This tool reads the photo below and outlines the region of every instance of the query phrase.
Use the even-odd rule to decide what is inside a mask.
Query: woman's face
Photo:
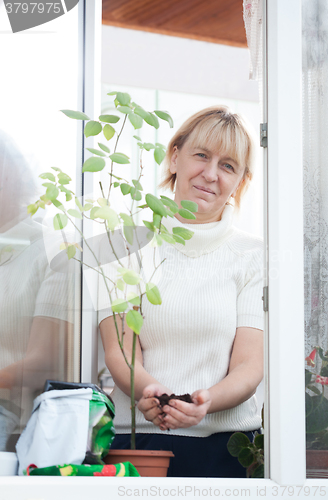
[[[182,200],[190,200],[198,203],[198,209],[195,220],[187,221],[189,223],[201,223],[212,222],[220,220],[223,211],[226,203],[232,195],[233,197],[242,181],[245,168],[241,166],[225,152],[219,152],[211,150],[204,145],[200,147],[192,146],[187,139],[180,151],[176,148],[171,158],[170,168],[170,172],[176,174],[175,202],[180,206]],[[186,220],[178,216],[179,221],[186,222]]]

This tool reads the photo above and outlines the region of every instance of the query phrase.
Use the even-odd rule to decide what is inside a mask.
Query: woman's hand
[[[160,396],[165,393],[167,394],[171,394],[170,390],[164,386],[160,384],[150,384],[144,388],[142,397],[140,399],[137,406],[138,408],[143,414],[146,420],[152,422],[154,425],[159,426],[162,424],[164,415],[163,411],[159,404],[159,400],[155,396]]]
[[[198,424],[206,415],[211,403],[211,399],[209,391],[205,389],[194,391],[191,396],[193,403],[186,403],[186,402],[174,399],[170,400],[168,405],[163,406],[163,411],[165,415],[162,419],[162,422],[160,426],[161,430],[184,428],[190,427]]]

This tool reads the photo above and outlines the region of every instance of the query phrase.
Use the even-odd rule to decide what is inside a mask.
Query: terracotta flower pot
[[[112,464],[129,461],[135,466],[141,476],[146,477],[167,477],[167,470],[169,466],[170,457],[174,457],[174,455],[171,451],[155,450],[113,450],[111,449],[104,460],[106,464]]]
[[[312,450],[310,449],[306,451],[306,461],[307,477],[310,478],[328,478],[328,450]]]

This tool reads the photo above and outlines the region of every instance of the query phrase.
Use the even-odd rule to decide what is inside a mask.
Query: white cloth
[[[146,371],[176,394],[191,393],[198,389],[208,388],[226,377],[237,326],[251,327],[263,330],[262,282],[263,254],[261,239],[232,227],[233,206],[226,206],[221,221],[207,224],[184,224],[175,219],[165,219],[164,224],[167,229],[177,226],[187,228],[195,233],[185,246],[164,244],[158,248],[159,260],[165,259],[158,285],[162,298],[162,305],[155,306],[144,300],[143,305],[144,323],[139,337],[143,353],[144,366]],[[171,430],[169,434],[200,437],[217,432],[254,430],[262,426],[255,395],[248,400],[232,409],[207,415],[197,426],[184,429]],[[130,432],[130,398],[116,387],[112,394],[116,407],[115,426],[118,434]],[[137,409],[137,433],[162,433],[157,427],[147,421]],[[101,310],[99,317],[100,321],[107,315]]]

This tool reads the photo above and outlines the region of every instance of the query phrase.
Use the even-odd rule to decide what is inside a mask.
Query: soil
[[[172,395],[165,394],[160,395],[162,396],[157,396],[157,398],[159,401],[161,407],[162,407],[168,404],[171,399],[174,399],[184,401],[188,403],[192,403],[191,395],[189,394],[180,395],[170,394]]]

